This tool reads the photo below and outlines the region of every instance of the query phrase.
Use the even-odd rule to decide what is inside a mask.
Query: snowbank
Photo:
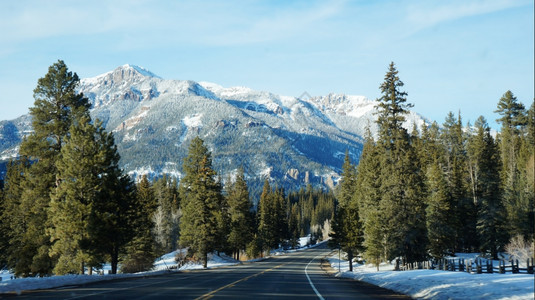
[[[526,274],[471,274],[464,272],[457,272],[430,270],[398,271],[393,271],[395,265],[389,264],[381,264],[378,272],[375,266],[354,264],[354,272],[349,272],[349,265],[347,261],[338,261],[338,254],[327,257],[333,269],[338,270],[339,264],[341,272],[335,276],[350,278],[363,281],[420,299],[513,299],[517,300],[524,299],[534,299],[534,275]]]
[[[131,274],[99,275],[95,273],[95,275],[67,275],[38,278],[33,277],[29,278],[22,278],[12,279],[13,274],[5,270],[0,271],[0,275],[2,279],[0,282],[0,294],[5,293],[10,293],[14,292],[18,294],[22,291],[29,290],[57,288],[62,286],[77,285],[100,281],[113,280],[113,279],[141,277],[149,275],[153,275],[162,274],[172,270],[176,271],[177,264],[175,261],[175,256],[179,250],[172,252],[164,255],[156,260],[153,269],[150,271]],[[213,268],[240,263],[226,256],[209,255],[208,268]],[[202,269],[202,264],[198,263],[188,263],[177,270]],[[102,269],[103,273],[107,273],[110,268],[108,264]]]

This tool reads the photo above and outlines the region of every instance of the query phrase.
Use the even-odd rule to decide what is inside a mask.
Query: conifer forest
[[[483,115],[474,124],[464,123],[460,112],[447,112],[442,125],[435,122],[410,130],[402,126],[411,104],[394,63],[390,64],[379,88],[381,97],[376,100],[378,136],[368,131],[359,162],[352,162],[347,152],[338,184],[331,190],[310,185],[293,190],[283,188],[266,178],[260,196],[253,197],[243,168],[232,174],[220,174],[214,170],[211,152],[200,137],[191,138],[186,159],[175,162],[185,171],[180,179],[166,174],[152,179],[143,175],[133,179],[119,167],[120,155],[112,132],[106,130],[100,121],[91,117],[89,100],[76,90],[81,79],[60,60],[49,67],[48,73],[38,80],[34,93],[35,104],[30,109],[33,131],[23,139],[17,157],[9,162],[5,178],[0,183],[0,267],[5,266],[21,277],[90,273],[105,263],[111,264],[113,274],[138,272],[151,269],[156,258],[177,249],[188,249],[186,259],[200,261],[206,268],[209,253],[222,252],[238,260],[262,257],[272,249],[296,247],[300,237],[310,235],[312,242],[328,239],[331,247],[345,251],[351,263],[356,256],[375,265],[398,258],[407,263],[442,257],[461,252],[479,252],[496,259],[513,237],[533,242],[535,223],[535,106],[525,107],[511,91],[505,91],[500,99],[488,99],[496,108],[500,130],[493,132]]]

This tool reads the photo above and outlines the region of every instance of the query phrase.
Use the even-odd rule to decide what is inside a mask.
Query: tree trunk
[[[206,269],[207,267],[207,259],[208,261],[207,257],[207,253],[204,253],[203,256],[203,268]]]
[[[349,271],[352,272],[353,270],[353,266],[352,262],[353,258],[353,254],[351,250],[350,250],[348,251],[347,251],[349,263]]]
[[[114,249],[111,254],[111,273],[113,274],[117,274],[118,258],[118,250]]]

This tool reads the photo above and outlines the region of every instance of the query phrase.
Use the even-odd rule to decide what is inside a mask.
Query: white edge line
[[[307,271],[310,264],[313,261],[318,257],[322,255],[321,254],[315,257],[311,260],[309,262],[305,268],[305,274],[308,280],[310,285],[320,300],[325,300],[316,288],[309,276]]]

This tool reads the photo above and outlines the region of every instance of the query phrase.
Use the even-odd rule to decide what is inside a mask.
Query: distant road
[[[151,277],[102,282],[56,289],[24,292],[19,296],[5,296],[10,299],[213,299],[349,299],[411,299],[405,296],[367,284],[347,279],[339,279],[328,276],[320,267],[320,259],[330,252],[324,244],[319,247],[275,257],[259,262],[208,270],[199,270],[175,273]]]

